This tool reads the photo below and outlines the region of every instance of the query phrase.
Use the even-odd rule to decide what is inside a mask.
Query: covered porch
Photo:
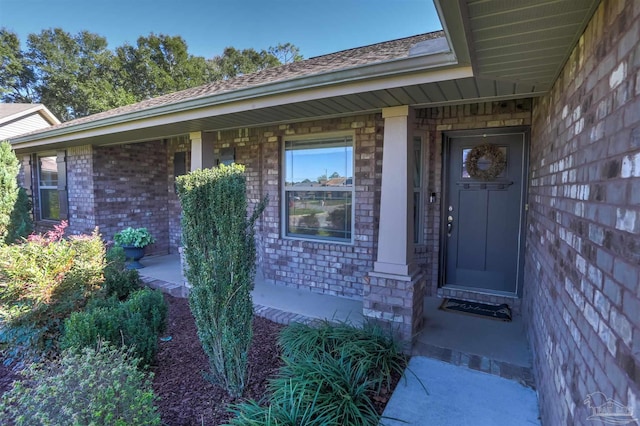
[[[418,335],[410,351],[412,356],[424,356],[510,379],[530,387],[535,387],[532,369],[532,355],[527,341],[522,317],[517,313],[511,322],[505,322],[438,310],[442,299],[438,297],[424,297],[423,314],[424,327]],[[282,324],[297,322],[309,323],[318,320],[344,321],[358,325],[364,321],[362,300],[352,299],[266,283],[260,270],[258,270],[252,295],[256,314]],[[157,288],[176,297],[186,297],[189,293],[183,277],[179,254],[148,256],[141,261],[145,267],[139,270],[143,282],[150,287]]]

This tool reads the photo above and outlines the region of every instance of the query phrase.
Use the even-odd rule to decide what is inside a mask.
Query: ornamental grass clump
[[[134,357],[130,350],[118,349],[99,342],[97,349],[85,348],[80,352],[64,351],[59,361],[32,365],[23,372],[24,380],[15,382],[12,390],[4,394],[0,403],[0,424],[14,424],[18,426],[57,425],[102,425],[106,426],[161,425],[160,415],[155,405],[156,398],[151,385],[152,374],[141,371],[137,368],[139,360]]]
[[[231,410],[236,416],[229,424],[233,426],[250,425],[379,425],[380,417],[373,402],[374,398],[379,399],[390,393],[393,380],[403,373],[407,360],[400,350],[400,346],[389,333],[372,324],[365,324],[361,329],[345,323],[323,322],[315,327],[295,322],[282,330],[279,339],[284,365],[278,375],[269,385],[270,400],[267,406],[252,401],[233,406]]]
[[[251,215],[247,214],[246,183],[243,166],[233,164],[229,166],[222,165],[213,169],[197,170],[177,179],[177,186],[183,212],[182,223],[182,237],[187,264],[186,277],[192,288],[190,292],[189,301],[203,348],[209,359],[212,380],[222,386],[234,397],[242,395],[246,380],[247,356],[252,337],[253,306],[250,293],[254,283],[256,254],[254,236],[254,224],[266,206],[266,199],[258,204]]]

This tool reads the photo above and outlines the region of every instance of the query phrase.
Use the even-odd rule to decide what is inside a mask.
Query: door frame
[[[518,126],[516,127],[483,128],[468,130],[447,131],[442,133],[441,178],[441,199],[439,229],[439,263],[438,288],[449,288],[474,293],[513,297],[522,297],[522,292],[524,273],[524,265],[526,241],[526,230],[528,205],[529,171],[530,141],[530,126]],[[508,135],[511,134],[523,135],[522,179],[518,244],[517,276],[516,289],[514,293],[481,289],[445,285],[447,245],[446,228],[447,207],[449,203],[449,162],[451,157],[450,148],[450,140],[454,138],[467,137],[480,137],[488,135]]]

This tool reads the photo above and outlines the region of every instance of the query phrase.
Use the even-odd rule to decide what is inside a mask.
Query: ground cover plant
[[[374,400],[382,394],[389,394],[394,383],[405,369],[407,360],[401,353],[399,344],[387,333],[377,326],[366,324],[361,329],[345,323],[335,324],[324,322],[319,325],[308,325],[295,323],[283,329],[279,339],[284,364],[277,377],[271,380],[269,386],[270,401],[251,401],[234,406],[233,411],[236,417],[229,422],[231,426],[250,425],[347,425],[378,425],[380,416]]]
[[[107,426],[144,425],[160,425],[160,415],[157,410],[150,376],[138,368],[139,361],[127,349],[119,349],[100,343],[96,349],[86,347],[79,353],[71,351],[63,352],[60,361],[37,364],[33,364],[23,372],[24,379],[15,383],[11,391],[5,393],[0,403],[0,424],[14,424],[18,426],[57,425],[103,425]]]

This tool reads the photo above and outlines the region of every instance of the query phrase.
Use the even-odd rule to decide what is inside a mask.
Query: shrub
[[[4,394],[0,405],[0,424],[35,425],[161,425],[160,416],[154,404],[155,398],[151,384],[151,376],[137,369],[138,360],[129,352],[116,349],[107,345],[99,345],[97,350],[86,348],[80,353],[64,352],[60,361],[41,365],[34,364],[24,372],[26,380],[16,382],[12,390]]]
[[[141,288],[142,284],[137,270],[126,269],[126,257],[122,248],[116,245],[107,251],[106,260],[106,264],[104,272],[105,281],[103,287],[108,297],[115,295],[118,299],[123,300],[127,298],[132,292]]]
[[[106,340],[117,346],[130,346],[145,365],[152,363],[157,351],[158,334],[164,330],[167,307],[161,292],[148,289],[144,289],[133,293],[127,301],[121,302],[114,297],[105,301],[96,303],[87,311],[73,313],[65,322],[63,335],[60,346],[65,349],[74,348],[78,350],[87,347],[94,347],[99,340]]]
[[[0,144],[0,243],[2,243],[7,235],[10,223],[11,216],[18,196],[18,190],[17,177],[19,170],[19,163],[8,141],[2,141]]]
[[[252,336],[252,324],[253,309],[250,292],[255,274],[255,258],[254,223],[265,207],[266,200],[258,204],[251,217],[247,218],[246,182],[243,166],[235,165],[228,166],[222,165],[214,169],[198,170],[177,179],[177,187],[183,210],[182,235],[188,267],[186,271],[188,281],[192,286],[189,301],[203,348],[209,359],[213,379],[224,387],[233,396],[242,395],[246,374],[247,355]]]
[[[30,214],[32,206],[31,201],[25,189],[21,187],[19,187],[16,201],[10,217],[10,221],[5,239],[6,244],[12,244],[18,242],[22,239],[27,237],[33,230],[33,222]]]
[[[10,362],[40,354],[46,354],[47,350],[55,349],[61,323],[70,313],[82,308],[90,297],[98,292],[103,281],[104,253],[104,246],[97,231],[90,236],[75,236],[68,239],[62,238],[66,224],[63,223],[44,235],[33,235],[22,244],[0,246],[0,321],[3,325],[0,331],[0,349],[5,349],[6,361]]]

